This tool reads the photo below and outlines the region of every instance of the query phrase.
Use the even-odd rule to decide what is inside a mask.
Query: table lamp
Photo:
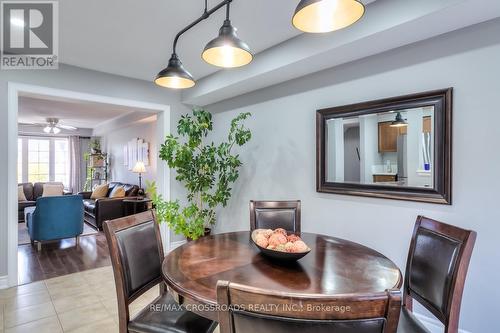
[[[142,161],[138,161],[135,165],[132,170],[132,172],[140,174],[139,175],[139,195],[141,195],[141,191],[143,194],[142,185],[142,173],[145,173],[146,171],[144,163]]]

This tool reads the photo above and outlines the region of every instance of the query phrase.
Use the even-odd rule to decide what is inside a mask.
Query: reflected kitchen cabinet
[[[378,150],[380,153],[389,152],[397,152],[397,139],[399,135],[403,135],[407,134],[407,127],[391,127],[391,121],[384,122],[380,122],[378,125]],[[432,133],[432,120],[430,116],[424,116],[423,119],[423,133]]]
[[[373,181],[374,183],[391,182],[396,182],[397,180],[397,175],[386,175],[374,174],[373,177]]]
[[[399,135],[406,134],[406,127],[391,127],[392,121],[388,121],[384,122],[378,122],[378,150],[380,153],[385,152],[397,152],[397,139]]]
[[[423,132],[426,133],[431,133],[432,131],[432,120],[430,116],[425,116],[427,117],[423,117]]]

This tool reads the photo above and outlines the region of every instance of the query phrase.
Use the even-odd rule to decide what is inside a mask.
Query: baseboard
[[[444,332],[444,328],[442,324],[436,319],[429,317],[416,313],[414,313],[417,318],[432,332],[430,333],[442,333]],[[473,333],[462,329],[459,329],[459,333]]]
[[[175,249],[180,246],[181,246],[186,243],[186,240],[182,240],[182,241],[171,242],[170,245],[170,251],[174,250]]]
[[[8,276],[0,276],[0,289],[5,289],[9,287],[8,280]]]

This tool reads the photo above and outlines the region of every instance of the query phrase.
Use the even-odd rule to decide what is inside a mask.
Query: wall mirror
[[[452,88],[441,90],[323,109],[317,111],[317,191],[321,192],[375,197],[445,204],[451,204],[451,142]]]

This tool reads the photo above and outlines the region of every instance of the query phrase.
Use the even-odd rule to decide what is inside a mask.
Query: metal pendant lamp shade
[[[364,5],[359,0],[301,0],[297,7],[292,20],[293,25],[300,30],[309,33],[323,33],[330,32],[344,28],[353,24],[357,21],[364,15],[365,9]]]
[[[404,127],[408,126],[408,124],[403,118],[400,112],[398,112],[394,121],[391,122],[390,127]]]
[[[230,68],[240,67],[248,64],[253,60],[253,56],[248,45],[237,37],[236,30],[231,24],[230,20],[226,19],[219,32],[219,36],[212,40],[206,45],[202,54],[202,58],[208,63],[219,67]]]
[[[170,88],[175,89],[184,89],[193,87],[196,84],[191,74],[185,69],[180,60],[174,52],[169,61],[168,67],[159,72],[154,81],[158,85],[162,87]]]

